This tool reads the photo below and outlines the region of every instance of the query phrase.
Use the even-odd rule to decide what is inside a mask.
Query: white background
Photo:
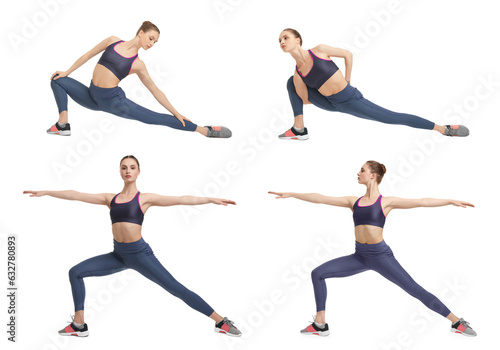
[[[497,14],[490,1],[228,1],[36,1],[11,2],[1,11],[2,35],[2,193],[0,227],[1,267],[6,272],[6,236],[12,233],[18,234],[18,343],[12,348],[37,349],[139,348],[144,346],[219,349],[289,348],[298,350],[307,347],[355,349],[485,348],[496,340],[498,305],[498,170],[498,116],[500,84]],[[73,307],[67,272],[77,262],[112,250],[112,238],[107,208],[81,203],[23,196],[23,189],[75,190],[95,193],[120,191],[119,160],[128,153],[137,156],[141,162],[140,191],[172,195],[193,194],[235,199],[236,207],[154,208],[147,213],[142,232],[165,267],[184,285],[201,295],[216,311],[234,320],[245,335],[237,340],[211,332],[214,323],[135,272],[87,280],[87,320],[91,336],[84,339],[58,337],[56,331],[65,326]],[[347,279],[328,279],[327,319],[333,334],[322,339],[300,336],[315,310],[310,271],[325,261],[354,252],[353,224],[348,210],[293,200],[275,200],[267,191],[317,192],[333,196],[365,194],[356,181],[356,171],[370,158],[384,163],[389,171],[380,188],[384,196],[453,198],[471,201],[477,208],[448,207],[391,212],[387,222],[385,238],[401,264],[424,288],[441,297],[453,312],[471,322],[479,337],[468,338],[450,333],[448,321],[426,310],[420,302],[371,271]],[[152,50],[138,52],[157,84],[181,113],[201,125],[228,125],[234,133],[230,140],[211,140],[196,134],[148,125],[89,110],[69,101],[72,137],[53,137],[44,133],[58,118],[49,78],[55,70],[66,70],[82,55],[111,34],[130,41],[143,20],[150,20],[161,29],[160,39]],[[355,55],[351,81],[369,100],[393,110],[416,114],[441,124],[464,123],[472,130],[469,138],[443,138],[432,132],[372,122],[307,106],[304,113],[311,140],[304,142],[281,142],[276,137],[292,125],[293,117],[285,85],[295,66],[292,58],[280,50],[277,37],[286,26],[300,30],[306,49],[321,43],[350,49]],[[133,75],[120,84],[129,98],[157,112],[163,109]],[[70,75],[87,85],[98,56]],[[0,310],[1,324],[7,323],[7,298]],[[7,342],[7,333],[2,332],[2,349]],[[6,273],[2,272],[2,285],[7,285]],[[334,59],[343,71],[343,61]]]

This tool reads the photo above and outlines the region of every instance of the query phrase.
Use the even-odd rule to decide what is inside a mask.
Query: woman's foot
[[[328,336],[330,333],[329,328],[327,323],[323,324],[317,324],[316,322],[312,322],[309,326],[299,332],[302,333],[300,334],[307,335]]]
[[[47,132],[48,134],[65,136],[70,136],[71,134],[70,124],[69,123],[61,124],[58,122],[56,122],[52,127],[47,130]]]
[[[284,133],[280,135],[279,134],[279,139],[284,140],[306,140],[309,138],[307,128],[298,129],[294,127],[292,127]]]
[[[229,138],[233,135],[232,134],[231,130],[225,127],[221,126],[205,126],[206,129],[207,127],[207,132],[205,136],[212,138]]]
[[[465,336],[477,336],[477,333],[470,327],[469,322],[465,321],[462,317],[456,323],[452,324],[450,331],[454,333],[462,334]]]
[[[241,331],[237,329],[234,325],[233,321],[231,321],[226,317],[224,317],[223,320],[218,323],[215,324],[214,332],[221,333],[231,336],[237,337],[241,336]]]
[[[58,332],[60,336],[70,336],[87,337],[89,334],[88,328],[86,322],[82,325],[76,324],[72,321],[70,324],[63,329]]]
[[[465,137],[469,135],[469,129],[466,127],[462,125],[445,125],[444,135],[447,136],[452,136]]]

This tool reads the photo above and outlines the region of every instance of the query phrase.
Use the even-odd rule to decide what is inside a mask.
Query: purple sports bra
[[[380,194],[376,201],[372,205],[366,206],[359,206],[359,202],[362,197],[359,198],[355,203],[353,207],[353,218],[355,227],[359,225],[370,225],[379,227],[383,228],[385,223],[386,216],[383,212],[381,201],[383,196]]]
[[[112,224],[119,222],[127,222],[142,225],[144,217],[140,204],[139,199],[140,194],[139,190],[132,200],[122,203],[117,203],[116,198],[119,194],[115,195],[112,200],[110,204],[110,215]]]
[[[120,80],[126,77],[130,72],[133,63],[138,57],[138,53],[134,56],[130,57],[126,57],[116,52],[115,47],[117,44],[123,42],[123,39],[108,46],[100,58],[98,63],[106,67]]]
[[[305,76],[299,71],[297,65],[296,68],[297,72],[302,78],[302,79],[307,86],[318,89],[339,69],[335,63],[331,60],[322,59],[317,56],[310,50],[308,50],[310,55],[313,60],[313,65],[310,71]]]

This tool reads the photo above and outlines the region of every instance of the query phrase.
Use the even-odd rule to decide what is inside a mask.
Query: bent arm
[[[351,52],[347,50],[333,47],[323,44],[319,44],[315,49],[319,52],[324,53],[330,57],[335,57],[344,58],[345,62],[345,78],[348,83],[351,79],[351,75],[353,60],[353,56]]]
[[[352,208],[357,197],[350,196],[338,197],[334,197],[326,196],[316,193],[287,193],[273,192],[269,191],[268,193],[277,195],[276,199],[277,198],[294,198],[305,201],[313,203],[321,204],[325,204],[334,206]]]
[[[105,50],[108,45],[119,40],[120,39],[114,36],[112,36],[105,39],[89,51],[82,56],[66,71],[67,75],[76,70],[90,59],[95,56],[99,53]]]
[[[92,204],[96,204],[109,206],[109,204],[112,200],[113,194],[106,193],[96,194],[83,193],[71,190],[66,190],[62,191],[24,191],[23,194],[30,194],[30,197],[34,197],[49,196],[56,198],[68,200],[75,200]]]
[[[458,206],[463,207],[474,207],[474,205],[468,202],[458,200],[448,199],[423,198],[421,199],[406,199],[395,197],[386,197],[388,209],[408,209],[420,207],[438,207],[450,205]]]
[[[143,61],[138,59],[134,63],[134,67],[132,70],[132,72],[137,74],[139,78],[144,85],[152,94],[157,101],[173,115],[177,117],[179,113],[172,105],[168,100],[166,96],[156,85],[151,78]]]

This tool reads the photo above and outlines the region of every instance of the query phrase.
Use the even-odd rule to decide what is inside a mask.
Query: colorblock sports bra
[[[366,206],[359,206],[359,202],[362,197],[359,198],[355,203],[353,207],[353,218],[355,227],[361,225],[370,225],[379,227],[383,228],[385,223],[386,216],[383,212],[381,200],[383,199],[381,194],[377,199],[372,205]]]
[[[144,214],[141,208],[139,200],[140,193],[139,190],[132,200],[122,203],[117,203],[116,198],[119,194],[115,195],[112,200],[110,204],[110,215],[112,224],[119,222],[127,222],[142,225],[144,217]]]
[[[307,50],[313,60],[313,65],[310,72],[303,76],[296,65],[296,70],[301,77],[305,84],[310,87],[318,89],[339,69],[335,63],[331,60],[324,59],[320,58],[314,54],[311,50]]]
[[[116,52],[115,47],[118,43],[124,42],[122,39],[108,46],[100,58],[98,63],[109,69],[120,81],[127,76],[130,72],[133,63],[138,57],[138,53],[134,56],[130,57],[126,57]]]

